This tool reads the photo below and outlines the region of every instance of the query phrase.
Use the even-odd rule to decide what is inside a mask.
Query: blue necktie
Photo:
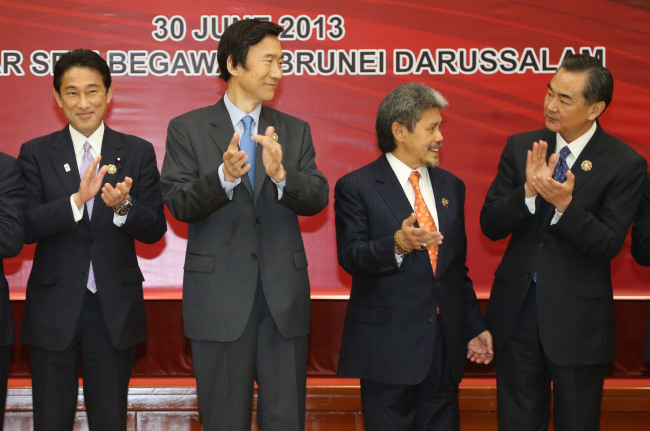
[[[560,150],[558,162],[557,163],[553,175],[553,179],[557,181],[562,183],[566,181],[566,175],[569,169],[566,159],[571,152],[567,145]]]
[[[253,120],[251,116],[247,115],[241,119],[244,129],[244,130],[241,136],[240,141],[240,149],[243,150],[248,157],[248,161],[251,168],[248,173],[249,179],[251,184],[251,188],[254,189],[255,164],[256,142],[252,140],[252,136],[251,127]]]

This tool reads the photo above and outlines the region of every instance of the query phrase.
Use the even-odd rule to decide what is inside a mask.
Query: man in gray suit
[[[325,177],[316,169],[315,154],[308,123],[261,105],[272,99],[282,74],[282,51],[278,36],[284,29],[273,23],[247,19],[233,24],[224,32],[217,50],[221,76],[228,84],[227,92],[217,104],[192,111],[174,119],[169,123],[166,153],[162,170],[161,185],[165,202],[175,218],[189,224],[188,240],[184,269],[183,296],[184,333],[191,339],[199,406],[204,430],[250,431],[254,380],[258,383],[257,421],[261,430],[304,430],[304,413],[308,332],[310,328],[310,297],[306,258],[297,217],[317,214],[327,205],[329,189]]]

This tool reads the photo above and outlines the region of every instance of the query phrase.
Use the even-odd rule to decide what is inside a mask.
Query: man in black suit
[[[222,79],[228,83],[227,92],[217,104],[192,111],[172,120],[169,125],[161,182],[165,202],[175,218],[189,224],[187,249],[184,267],[183,298],[184,333],[191,340],[199,406],[204,430],[250,431],[254,382],[258,382],[257,422],[261,430],[299,431],[304,429],[307,353],[307,340],[310,328],[310,298],[307,262],[298,217],[319,213],[328,203],[328,184],[315,162],[315,152],[308,123],[263,105],[272,99],[282,75],[282,51],[278,36],[284,29],[274,23],[251,19],[235,22],[225,30],[220,41],[217,55]]]
[[[4,274],[4,265],[3,260],[17,255],[22,249],[24,237],[23,229],[24,207],[24,191],[21,181],[20,167],[16,160],[4,153],[0,153],[0,401],[2,409],[0,409],[0,431],[3,426],[5,405],[10,359],[10,349],[14,341],[14,330],[12,310],[10,305],[8,284]]]
[[[137,261],[135,242],[153,243],[161,239],[166,229],[155,154],[152,144],[139,138],[113,131],[102,122],[113,93],[108,65],[98,54],[88,50],[74,50],[63,55],[54,66],[54,98],[63,111],[69,123],[64,129],[22,144],[19,157],[26,189],[27,214],[25,231],[26,243],[37,243],[32,269],[28,281],[21,333],[21,342],[30,346],[35,430],[72,430],[78,390],[79,362],[83,364],[84,395],[90,430],[126,430],[127,393],[136,345],[146,339],[146,322],[142,285],[144,280]]]
[[[379,148],[384,154],[375,161],[341,178],[335,188],[336,231],[339,264],[354,277],[346,315],[338,369],[339,376],[360,377],[364,425],[367,431],[405,430],[459,430],[458,387],[467,357],[478,363],[489,363],[492,358],[492,339],[483,321],[465,262],[467,246],[464,217],[465,186],[459,178],[439,167],[439,150],[442,145],[441,112],[449,104],[437,91],[422,84],[408,83],[392,91],[382,102],[377,113],[376,128]]]
[[[646,266],[650,266],[650,173],[648,173],[643,194],[637,213],[632,230],[632,239],[631,252],[634,259],[641,265]],[[646,324],[646,333],[643,357],[646,362],[650,363],[650,307]]]
[[[492,241],[510,237],[507,249],[496,272],[485,320],[495,339],[499,429],[504,430],[544,430],[548,428],[552,381],[554,406],[553,422],[556,430],[595,430],[599,428],[600,406],[606,364],[614,359],[614,321],[611,261],[620,251],[637,207],[647,167],[646,161],[630,147],[604,132],[597,120],[612,99],[613,78],[597,59],[584,55],[568,55],[550,82],[544,104],[546,129],[511,136],[502,154],[497,175],[488,191],[481,214],[481,229]]]

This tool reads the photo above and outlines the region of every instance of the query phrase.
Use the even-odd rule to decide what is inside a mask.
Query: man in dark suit
[[[641,199],[632,230],[632,239],[631,252],[634,259],[641,265],[646,266],[650,266],[650,173],[648,173],[642,198]],[[650,308],[649,308],[646,326],[646,333],[643,357],[646,363],[650,363]]]
[[[30,346],[35,430],[72,430],[78,390],[79,362],[83,364],[84,396],[90,430],[126,430],[127,392],[136,345],[146,339],[146,322],[142,285],[144,279],[138,265],[134,240],[152,244],[161,239],[166,229],[155,154],[151,144],[137,137],[116,132],[104,125],[103,118],[113,93],[109,68],[100,55],[88,50],[74,50],[63,55],[54,66],[54,96],[70,124],[62,130],[30,141],[22,145],[19,156],[26,190],[27,214],[25,233],[27,243],[37,242],[32,270],[28,281],[21,333],[21,342]]]
[[[16,160],[4,153],[0,153],[0,401],[1,405],[0,414],[0,431],[3,427],[4,414],[10,359],[10,349],[14,341],[14,330],[12,310],[10,305],[8,284],[4,274],[4,267],[3,260],[17,255],[22,249],[24,238],[23,228],[24,208],[24,191],[21,181],[20,167]]]
[[[284,29],[273,23],[247,19],[232,24],[222,35],[217,54],[222,79],[228,83],[227,92],[217,104],[192,111],[172,120],[168,127],[167,146],[161,179],[164,200],[174,217],[189,224],[188,240],[184,269],[183,296],[184,333],[191,340],[199,406],[204,430],[250,431],[254,381],[258,383],[257,421],[262,431],[275,430],[291,431],[304,429],[307,341],[310,325],[310,298],[307,263],[297,216],[315,215],[328,203],[328,187],[325,177],[317,169],[309,124],[261,104],[272,99],[282,73],[282,51],[278,36]]]
[[[611,261],[620,251],[637,207],[647,166],[645,160],[628,146],[604,132],[597,120],[612,99],[613,78],[597,59],[584,55],[568,55],[550,82],[544,104],[546,129],[511,136],[502,154],[497,175],[488,191],[481,214],[481,229],[492,241],[510,237],[508,246],[496,272],[486,315],[487,324],[495,339],[499,429],[504,430],[545,430],[548,426],[551,398],[551,381],[553,385],[553,422],[556,430],[598,430],[600,407],[606,364],[614,359],[614,321]]]
[[[465,262],[467,245],[464,218],[465,185],[456,176],[440,168],[438,152],[442,142],[440,111],[449,104],[436,90],[422,84],[410,83],[396,88],[382,102],[377,113],[376,128],[379,148],[384,154],[375,161],[341,178],[335,188],[336,231],[339,264],[354,277],[346,315],[338,369],[339,376],[360,377],[364,425],[367,431],[405,430],[459,430],[458,387],[467,358],[480,363],[489,363],[492,358],[492,339],[483,321]]]

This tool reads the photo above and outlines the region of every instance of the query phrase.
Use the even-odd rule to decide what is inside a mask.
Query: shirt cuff
[[[120,215],[114,212],[113,222],[115,226],[120,227],[124,224],[128,216],[129,215]]]
[[[237,178],[232,182],[225,180],[225,175],[223,171],[223,162],[219,167],[218,172],[221,184],[229,200],[232,200],[234,188],[241,183],[241,178]]]
[[[280,200],[282,198],[283,194],[283,190],[286,184],[286,178],[281,182],[275,182],[275,180],[271,177],[272,182],[276,185],[278,193],[278,200]]]
[[[535,203],[537,195],[534,196],[529,198],[525,198],[525,203],[528,208],[528,209],[531,214],[535,214],[536,209],[536,205]]]
[[[70,196],[70,201],[72,209],[74,220],[75,222],[79,222],[81,220],[83,216],[83,212],[85,204],[78,208],[74,200],[74,194]]]
[[[550,225],[553,225],[559,222],[560,219],[563,214],[564,213],[561,213],[556,210],[555,209],[554,215],[551,221]]]

